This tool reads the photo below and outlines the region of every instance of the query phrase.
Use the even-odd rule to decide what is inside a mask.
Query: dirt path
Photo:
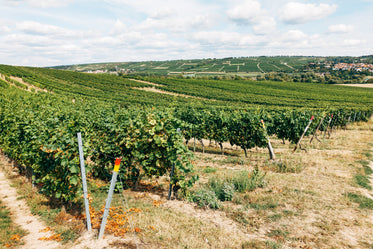
[[[129,80],[141,83],[143,83],[155,86],[162,86],[164,85],[154,83],[147,81],[140,80],[134,79],[129,79]]]
[[[50,231],[46,232],[42,232],[48,230],[46,226],[34,216],[31,213],[29,208],[24,200],[18,198],[17,190],[13,187],[11,187],[11,182],[6,177],[4,173],[0,170],[0,198],[5,205],[9,208],[13,221],[29,234],[26,235],[21,239],[24,244],[21,248],[33,249],[37,249],[41,248],[45,249],[52,248],[56,248],[60,246],[59,242],[51,241],[39,240],[40,238],[53,235]]]
[[[264,70],[263,71],[261,67],[260,66],[260,62],[259,64],[258,62],[257,67],[262,73],[265,73]]]
[[[170,92],[155,88],[147,87],[139,88],[141,87],[132,87],[132,89],[140,90],[150,92],[165,94],[179,97],[190,98],[206,100],[213,101],[217,101],[214,99],[208,99],[200,97],[194,96],[183,94],[176,93]]]
[[[358,87],[369,88],[373,88],[373,84],[335,84],[338,85],[347,86]]]
[[[46,89],[42,89],[33,85],[30,84],[24,81],[23,80],[23,79],[18,77],[12,76],[10,76],[10,78],[16,81],[17,81],[22,84],[27,86],[28,88],[28,90],[26,90],[31,92],[31,89],[34,89],[37,93],[38,91],[47,92],[47,90]]]

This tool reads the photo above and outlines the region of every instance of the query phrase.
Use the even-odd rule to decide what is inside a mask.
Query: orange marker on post
[[[114,172],[118,172],[120,167],[121,159],[122,158],[117,158],[115,159]]]
[[[108,194],[108,198],[107,198],[103,216],[100,228],[98,239],[102,239],[103,237],[106,224],[109,213],[109,211],[113,194],[118,173],[120,167],[121,159],[122,158],[116,158],[112,177],[110,186]]]

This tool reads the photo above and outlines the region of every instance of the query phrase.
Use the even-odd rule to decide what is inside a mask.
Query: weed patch
[[[299,173],[303,171],[304,167],[304,166],[301,161],[298,162],[294,161],[290,161],[284,160],[286,161],[281,161],[270,163],[269,166],[268,166],[271,171],[278,173]]]
[[[16,246],[20,244],[20,238],[25,235],[25,231],[22,230],[17,226],[13,224],[10,215],[10,213],[5,206],[2,205],[1,200],[0,203],[0,248],[11,247],[12,247]]]
[[[348,193],[347,195],[348,199],[349,199],[354,202],[359,204],[359,207],[362,209],[368,209],[373,210],[373,200],[369,198],[358,194],[352,193]]]
[[[364,175],[355,175],[354,178],[355,182],[360,186],[369,190],[372,190],[372,185],[371,187],[370,182],[368,176]]]
[[[267,234],[268,238],[269,237],[275,238],[278,241],[284,241],[290,233],[291,232],[287,232],[289,231],[278,229],[274,229],[276,230],[272,230],[268,233]]]
[[[274,241],[262,241],[254,240],[252,241],[248,241],[243,243],[241,247],[243,249],[277,249],[282,248],[282,244],[280,244]]]
[[[207,207],[214,209],[216,209],[220,208],[221,204],[216,195],[214,191],[209,190],[205,189],[201,189],[199,190],[193,194],[192,199],[193,202],[197,203],[198,206],[206,208]]]
[[[217,172],[217,169],[215,168],[208,167],[204,169],[203,172],[206,173],[213,173]]]

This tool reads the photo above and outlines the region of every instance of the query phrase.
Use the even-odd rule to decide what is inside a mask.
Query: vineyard
[[[163,177],[168,177],[174,167],[174,173],[170,181],[174,195],[181,199],[191,199],[202,207],[219,208],[221,204],[216,204],[212,201],[207,202],[207,192],[192,190],[199,178],[198,170],[193,166],[193,154],[190,150],[198,140],[203,153],[207,147],[206,141],[215,142],[220,149],[219,154],[226,153],[225,146],[240,148],[247,159],[249,152],[256,148],[267,148],[269,140],[278,140],[295,145],[301,137],[321,133],[328,136],[337,129],[344,129],[349,125],[368,121],[373,112],[373,90],[314,84],[277,82],[226,81],[138,77],[141,81],[110,75],[97,75],[51,69],[6,66],[0,64],[0,148],[6,155],[14,160],[32,176],[32,182],[45,196],[59,200],[65,205],[81,202],[82,191],[76,134],[81,131],[84,142],[84,154],[87,159],[87,170],[90,178],[109,182],[112,173],[114,158],[122,157],[122,164],[119,174],[126,188],[136,189],[144,179],[154,182]],[[225,181],[212,183],[218,189],[216,203],[232,200],[235,192],[242,193],[266,186],[263,168],[256,167],[248,173],[250,182],[244,187],[237,183],[241,177],[236,176]],[[140,90],[149,86],[171,93],[183,94],[191,97],[174,96]],[[28,87],[17,81],[14,76],[47,92],[27,91]],[[263,69],[270,66],[262,64]],[[310,128],[304,132],[308,123]]]

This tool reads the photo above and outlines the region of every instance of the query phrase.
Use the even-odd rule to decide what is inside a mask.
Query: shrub
[[[219,199],[222,201],[230,201],[232,200],[235,193],[235,187],[234,185],[227,182],[224,182],[222,190],[220,196],[219,194]]]
[[[233,198],[236,191],[241,192],[241,193],[247,191],[252,191],[257,188],[262,187],[266,187],[267,183],[265,179],[265,174],[260,171],[256,166],[252,172],[242,171],[233,176],[224,178],[219,178],[215,176],[209,179],[207,184],[207,188],[214,192],[217,198],[221,201],[231,201]]]
[[[208,207],[213,209],[217,209],[220,208],[221,204],[214,192],[210,190],[205,189],[201,189],[199,190],[193,194],[192,198],[193,202],[198,203],[196,204],[200,207]]]
[[[252,191],[256,189],[257,188],[262,188],[266,186],[267,184],[267,180],[266,182],[265,177],[266,173],[262,173],[257,165],[253,170],[252,172],[243,171],[239,173],[238,174],[238,175],[228,180],[230,183],[234,184],[236,190],[241,193],[248,191]]]

